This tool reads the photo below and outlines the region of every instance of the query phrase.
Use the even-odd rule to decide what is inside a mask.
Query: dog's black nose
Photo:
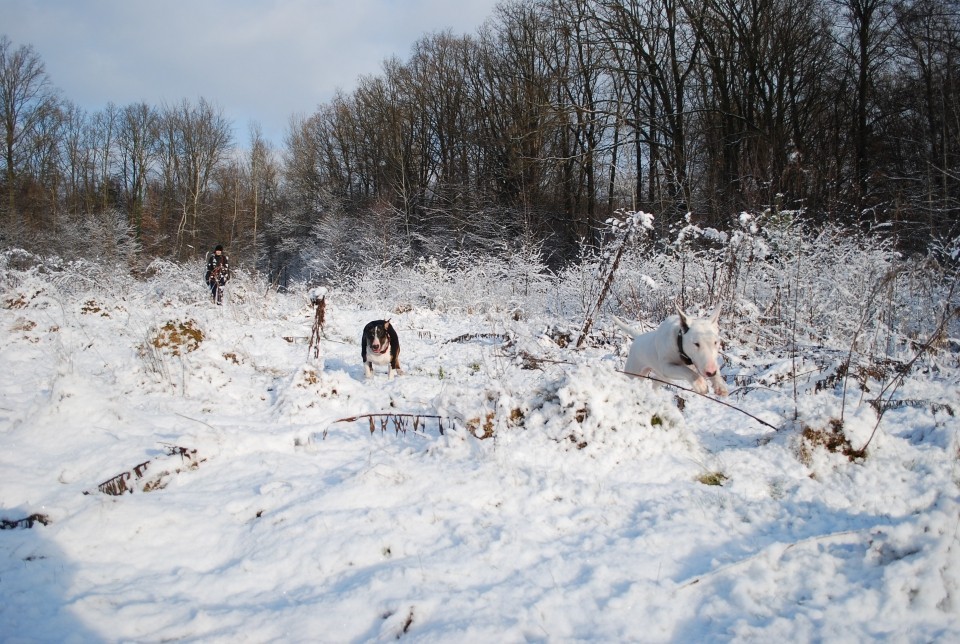
[[[713,371],[706,371],[705,374],[708,377],[713,377],[715,376],[717,372],[715,370]]]

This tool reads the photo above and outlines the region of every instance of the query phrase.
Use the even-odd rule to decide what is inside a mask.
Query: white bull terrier
[[[642,333],[614,315],[615,324],[633,339],[625,367],[627,373],[645,376],[653,375],[665,380],[684,380],[690,383],[697,393],[706,394],[709,390],[706,380],[711,380],[716,395],[727,396],[728,389],[719,371],[717,359],[720,347],[718,322],[721,306],[718,305],[709,319],[701,318],[691,318],[677,306],[678,315],[669,316],[653,331]]]

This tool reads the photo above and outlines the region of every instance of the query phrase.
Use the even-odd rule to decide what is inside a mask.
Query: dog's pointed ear
[[[687,315],[680,306],[679,303],[675,303],[675,307],[677,312],[679,316],[681,327],[682,332],[685,333],[689,330],[689,320]]]
[[[386,319],[384,323],[384,329],[389,329],[390,327],[390,319]]]
[[[722,302],[719,302],[715,308],[711,315],[710,320],[713,324],[717,324],[720,314],[722,307]]]

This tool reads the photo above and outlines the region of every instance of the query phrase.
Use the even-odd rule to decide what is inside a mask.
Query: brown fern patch
[[[826,427],[817,429],[806,425],[802,430],[798,456],[803,464],[811,465],[813,451],[819,448],[824,449],[831,453],[840,453],[852,462],[862,460],[865,456],[865,451],[861,449],[855,449],[843,431],[843,422],[838,419],[831,419]]]
[[[14,332],[28,332],[34,330],[38,324],[35,321],[24,318],[18,318],[11,328]]]
[[[81,314],[88,315],[92,315],[99,314],[103,317],[110,317],[109,313],[103,309],[97,301],[91,299],[84,303],[81,308]]]
[[[484,419],[479,418],[474,418],[467,420],[466,425],[467,430],[475,437],[482,440],[495,436],[494,421],[495,416],[494,412],[488,412]]]
[[[38,290],[28,297],[28,296],[21,293],[17,293],[16,296],[7,298],[3,302],[3,307],[11,310],[26,308],[30,303],[34,299],[41,295],[42,291]]]

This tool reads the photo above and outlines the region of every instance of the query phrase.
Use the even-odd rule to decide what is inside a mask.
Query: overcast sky
[[[360,75],[379,75],[383,61],[393,56],[407,61],[413,44],[424,35],[449,29],[456,34],[475,34],[500,0],[0,0],[0,35],[8,36],[13,46],[32,45],[44,63],[52,83],[69,100],[89,111],[100,110],[111,102],[119,106],[142,101],[155,106],[203,97],[220,107],[233,124],[238,144],[247,142],[250,121],[259,122],[265,135],[280,146],[291,115],[313,113],[318,105],[329,101],[337,89],[352,92]]]

